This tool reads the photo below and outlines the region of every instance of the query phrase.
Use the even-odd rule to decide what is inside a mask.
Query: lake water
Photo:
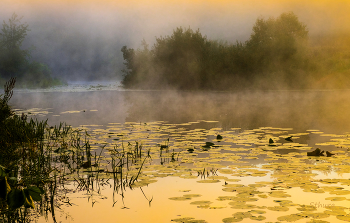
[[[19,113],[24,113],[42,120],[48,119],[49,125],[57,125],[61,122],[86,130],[91,134],[90,141],[94,151],[102,154],[103,173],[81,175],[82,179],[93,179],[91,184],[95,186],[86,190],[75,180],[69,180],[58,188],[60,199],[57,200],[55,217],[36,217],[37,222],[246,222],[350,222],[350,182],[348,149],[350,145],[348,133],[350,129],[350,91],[290,91],[234,92],[148,91],[124,91],[116,87],[95,86],[44,91],[16,91],[9,103]],[[136,142],[142,144],[144,153],[149,150],[150,157],[145,159],[137,186],[116,189],[113,181],[108,173],[110,169],[110,153],[115,146],[135,148]],[[317,148],[334,153],[331,157],[319,157],[307,156],[307,153]],[[137,175],[142,159],[134,168],[130,166],[130,176]],[[166,145],[162,151],[160,145]],[[286,140],[290,136],[292,141]]]

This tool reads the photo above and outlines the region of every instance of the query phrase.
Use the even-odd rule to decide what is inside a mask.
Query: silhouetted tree
[[[26,87],[37,87],[44,88],[56,85],[60,85],[63,83],[59,80],[51,77],[51,70],[44,64],[34,61],[29,61],[31,49],[21,49],[22,43],[27,35],[27,32],[30,31],[26,23],[21,23],[21,19],[14,13],[8,21],[9,22],[4,21],[3,24],[0,35],[0,82],[11,77],[17,77],[17,82],[19,86]]]
[[[203,74],[203,69],[202,64],[206,56],[207,49],[210,44],[206,37],[201,34],[198,29],[196,32],[189,28],[187,30],[180,27],[173,31],[171,36],[156,38],[156,43],[153,48],[154,58],[154,64],[158,72],[164,79],[164,83],[166,86],[173,87],[180,89],[195,89],[200,87],[201,83],[200,79]]]
[[[250,39],[246,42],[246,46],[250,53],[250,61],[253,62],[254,68],[259,70],[268,68],[276,65],[280,65],[292,59],[297,53],[299,47],[308,37],[308,31],[305,24],[301,23],[298,18],[294,13],[290,12],[281,14],[278,18],[270,18],[266,20],[262,18],[258,18],[253,28],[253,32],[250,37]]]
[[[153,84],[158,84],[155,74],[151,72],[152,68],[151,67],[153,64],[152,59],[153,61],[152,51],[149,50],[148,45],[144,39],[141,43],[143,48],[135,50],[131,48],[128,48],[124,45],[121,50],[123,53],[123,57],[125,61],[124,64],[127,67],[121,71],[124,73],[124,78],[122,81],[123,85],[128,88],[148,88],[153,87]]]
[[[12,76],[20,76],[28,63],[28,59],[30,55],[30,49],[22,50],[21,47],[22,43],[26,36],[28,31],[30,31],[27,24],[21,23],[21,19],[14,13],[7,23],[4,20],[3,24],[3,28],[1,29],[2,33],[0,33],[0,73],[2,77],[7,79]]]

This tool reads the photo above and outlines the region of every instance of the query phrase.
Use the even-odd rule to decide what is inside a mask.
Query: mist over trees
[[[17,77],[18,87],[36,87],[45,88],[50,86],[63,84],[59,79],[52,78],[50,69],[45,64],[30,60],[31,58],[31,52],[34,48],[22,49],[22,44],[27,35],[30,30],[29,25],[25,23],[21,23],[21,19],[14,13],[8,21],[9,22],[3,21],[3,26],[0,35],[0,82],[3,83],[12,77]]]
[[[32,20],[30,27],[15,14],[3,22],[0,32],[0,87],[11,77],[17,77],[17,87],[47,87],[63,83],[54,77],[58,77],[70,81],[93,81],[97,80],[112,81],[123,79],[122,83],[125,88],[136,89],[236,90],[243,89],[295,89],[318,88],[347,88],[350,84],[350,33],[329,32],[309,34],[307,26],[293,13],[289,12],[274,18],[257,18],[250,34],[246,33],[246,41],[239,42],[233,37],[226,42],[209,38],[197,29],[178,27],[169,35],[143,40],[140,48],[130,48],[129,44],[134,47],[134,40],[140,38],[131,30],[109,29],[101,28],[101,32],[91,31],[89,22],[81,29],[76,27],[81,21],[73,25],[66,23],[69,19],[62,21],[57,17],[40,17],[42,20]],[[227,30],[240,30],[227,23]],[[132,22],[122,21],[128,25]]]
[[[142,40],[142,47],[136,50],[125,46],[121,49],[125,61],[124,78],[122,82],[125,88],[158,89],[220,90],[245,89],[286,89],[305,88],[314,80],[314,76],[310,74],[314,66],[314,62],[310,60],[310,55],[308,45],[308,29],[293,12],[282,13],[278,18],[257,18],[251,36],[245,43],[239,42],[229,44],[209,39],[201,34],[199,30],[194,31],[190,28],[176,28],[171,36],[159,37],[151,49],[146,42]]]

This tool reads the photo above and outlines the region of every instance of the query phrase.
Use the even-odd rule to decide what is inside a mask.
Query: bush
[[[15,85],[16,80],[15,78],[11,78],[4,86],[4,95],[0,95],[0,124],[1,124],[8,118],[13,115],[13,113],[9,105],[8,106],[8,101],[9,101],[13,94],[13,89]]]

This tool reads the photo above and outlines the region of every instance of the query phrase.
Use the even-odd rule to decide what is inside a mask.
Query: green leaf
[[[22,189],[12,189],[8,195],[8,199],[7,203],[8,203],[10,209],[16,209],[20,207],[25,204],[25,199],[24,194]]]
[[[7,198],[8,193],[11,191],[11,188],[7,181],[7,177],[0,177],[0,198],[4,199],[5,201]]]
[[[27,189],[23,189],[25,190],[22,190],[23,195],[25,199],[24,206],[27,208],[32,208],[34,209],[35,207],[34,202],[30,194],[29,195],[29,191]]]
[[[27,190],[29,194],[35,202],[36,201],[41,201],[41,194],[43,194],[43,193],[42,189],[38,188],[39,187],[30,186],[25,190]]]
[[[5,172],[6,168],[0,165],[0,177],[5,177],[6,175],[6,170]]]

